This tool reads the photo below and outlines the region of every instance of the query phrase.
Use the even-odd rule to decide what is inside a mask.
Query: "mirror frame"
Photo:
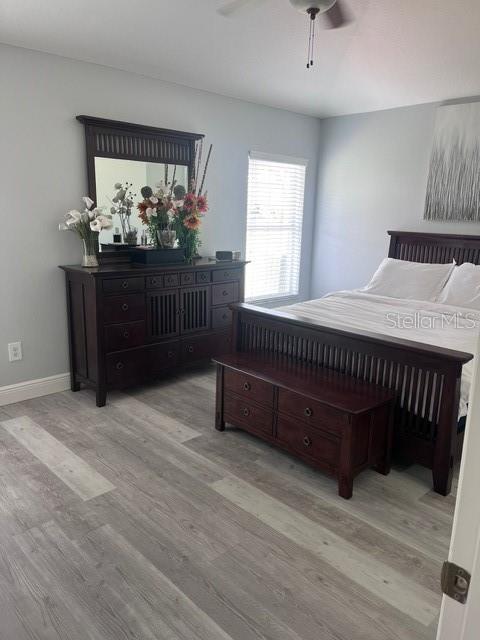
[[[155,163],[184,165],[188,167],[188,177],[189,183],[195,176],[195,145],[198,140],[205,138],[203,134],[192,133],[153,127],[89,116],[80,115],[75,118],[85,126],[87,166],[87,175],[89,196],[96,204],[96,190],[95,157],[101,157],[149,162]]]

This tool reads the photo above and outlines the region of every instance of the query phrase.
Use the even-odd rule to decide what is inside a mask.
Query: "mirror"
[[[187,188],[195,175],[196,144],[205,136],[199,134],[117,121],[83,115],[79,115],[76,119],[84,125],[86,144],[88,195],[98,206],[105,206],[107,213],[120,202],[113,202],[120,189],[115,187],[118,183],[123,187],[128,183],[127,196],[131,202],[129,206],[129,227],[137,229],[137,243],[140,243],[144,228],[138,217],[137,204],[143,200],[140,192],[143,186],[149,186],[155,191],[158,183],[172,182],[175,172],[175,184]],[[113,230],[101,231],[99,240],[102,245],[111,245],[105,248],[109,250],[126,247],[120,244],[112,247],[115,229],[118,228],[123,242],[124,231],[120,216],[115,214],[113,220]]]
[[[110,230],[104,230],[100,233],[99,242],[104,245],[118,242],[117,234],[121,235],[121,243],[132,244],[133,236],[127,236],[128,232],[136,230],[137,243],[140,244],[144,228],[138,216],[137,204],[143,200],[140,190],[145,186],[150,186],[153,190],[170,185],[174,179],[176,185],[180,185],[187,189],[188,185],[188,166],[179,164],[170,164],[101,157],[94,157],[95,166],[96,200],[98,207],[105,207],[105,213],[113,213],[112,222],[114,227]],[[122,189],[126,191],[123,203],[118,197]],[[123,215],[118,214],[124,211]]]

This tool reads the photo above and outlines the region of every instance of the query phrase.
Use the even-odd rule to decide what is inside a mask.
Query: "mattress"
[[[478,335],[480,328],[480,311],[424,301],[398,299],[369,294],[359,290],[334,292],[322,298],[283,307],[277,309],[303,319],[319,321],[323,325],[346,330],[362,330],[374,333],[466,352],[474,354],[477,348]],[[473,372],[473,360],[463,366],[462,374],[459,418],[466,415]]]

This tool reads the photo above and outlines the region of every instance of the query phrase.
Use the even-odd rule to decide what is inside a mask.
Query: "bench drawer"
[[[272,436],[273,432],[273,411],[265,408],[262,408],[239,397],[226,393],[224,399],[224,418],[226,422],[240,427],[255,434]]]
[[[279,416],[276,429],[276,436],[279,442],[289,450],[307,458],[329,465],[332,471],[339,467],[341,439],[330,434],[308,426],[296,421]]]
[[[118,293],[136,291],[142,291],[144,288],[144,279],[141,277],[129,277],[123,278],[107,279],[103,280],[103,291],[106,293]]]
[[[130,295],[106,297],[104,300],[104,320],[105,324],[114,323],[130,322],[145,319],[145,301],[144,294],[130,294]]]
[[[232,369],[225,369],[224,376],[224,381],[225,391],[237,394],[247,401],[253,401],[258,402],[272,408],[273,406],[273,393],[274,389],[272,385],[267,382]]]
[[[145,322],[143,321],[129,323],[112,325],[105,327],[105,339],[107,352],[117,351],[144,345],[146,337]]]
[[[234,302],[238,301],[239,297],[239,285],[236,281],[232,283],[228,283],[213,285],[212,288],[212,306],[225,305]]]
[[[298,419],[311,426],[339,435],[343,432],[343,428],[347,423],[347,418],[346,414],[336,410],[318,401],[286,389],[280,388],[278,398],[278,412],[288,414],[294,418]]]

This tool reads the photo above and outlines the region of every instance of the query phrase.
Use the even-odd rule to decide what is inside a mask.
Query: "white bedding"
[[[323,324],[342,329],[358,329],[374,333],[386,335],[471,353],[475,352],[478,332],[480,328],[480,311],[431,302],[399,299],[369,294],[359,290],[335,292],[319,299],[282,307],[277,309],[305,319],[319,321]],[[468,399],[473,370],[473,360],[463,366],[459,417],[466,415]]]

